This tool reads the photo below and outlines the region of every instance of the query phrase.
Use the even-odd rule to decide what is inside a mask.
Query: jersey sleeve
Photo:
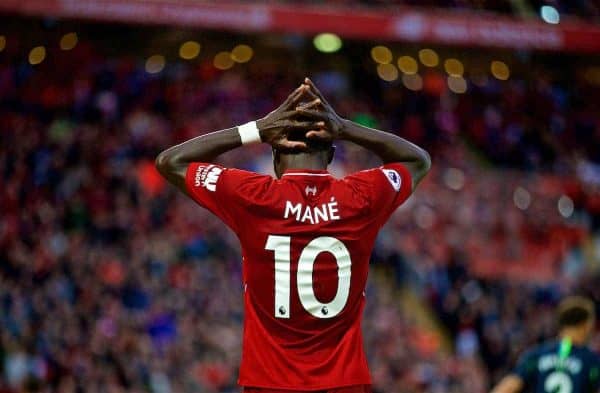
[[[250,172],[232,168],[226,168],[215,164],[203,163],[193,163],[188,166],[185,182],[188,195],[197,203],[210,211],[218,217],[233,230],[237,232],[239,222],[244,219],[240,216],[244,206],[243,196],[240,191],[241,187],[247,180],[260,175]]]
[[[412,178],[408,169],[402,163],[392,163],[368,170],[361,171],[347,177],[354,187],[358,188],[362,194],[367,196],[366,203],[369,204],[371,214],[376,214],[380,224],[383,225],[389,217],[412,193]]]

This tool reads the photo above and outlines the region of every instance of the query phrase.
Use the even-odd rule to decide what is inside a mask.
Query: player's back
[[[245,313],[242,361],[239,382],[244,386],[297,389],[324,389],[350,385],[371,384],[363,348],[360,322],[365,301],[365,289],[370,255],[378,231],[396,207],[410,195],[412,186],[409,172],[401,165],[396,164],[359,173],[337,180],[325,171],[287,171],[280,180],[248,172],[211,166],[196,169],[196,174],[188,172],[189,191],[197,200],[221,217],[237,234],[242,245]],[[220,203],[215,203],[214,195],[210,197],[203,182],[215,168],[218,176],[213,178],[212,192],[221,194]],[[197,186],[189,186],[196,178],[200,179]]]
[[[524,391],[535,393],[597,393],[600,388],[600,357],[585,346],[572,345],[565,341],[553,340],[535,347],[525,353],[519,361],[515,372],[524,380]]]

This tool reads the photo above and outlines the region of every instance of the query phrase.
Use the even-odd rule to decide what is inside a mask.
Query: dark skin
[[[431,163],[429,155],[426,151],[396,135],[362,126],[339,116],[328,103],[310,79],[306,78],[303,84],[293,92],[280,107],[256,122],[262,142],[272,145],[275,174],[279,179],[286,170],[296,169],[326,170],[333,157],[334,151],[333,147],[327,150],[311,150],[305,142],[287,139],[291,132],[305,132],[306,138],[318,141],[332,142],[336,140],[343,140],[355,143],[371,151],[380,157],[384,164],[401,162],[407,167],[413,177],[413,189],[419,183],[429,170]],[[188,165],[194,162],[213,162],[219,155],[242,145],[238,131],[235,127],[200,136],[170,148],[160,153],[156,160],[157,169],[170,182],[186,193],[185,176]]]

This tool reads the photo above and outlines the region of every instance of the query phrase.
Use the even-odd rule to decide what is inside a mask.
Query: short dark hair
[[[577,326],[590,320],[595,318],[595,307],[593,301],[583,296],[569,296],[561,301],[558,307],[557,314],[558,324],[560,329],[567,327]]]

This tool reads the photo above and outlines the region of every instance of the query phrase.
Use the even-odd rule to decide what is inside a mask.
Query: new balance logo
[[[223,170],[222,168],[213,165],[209,165],[208,167],[203,166],[199,166],[196,171],[194,185],[197,187],[202,186],[213,192],[216,191],[216,187],[217,181],[219,177]]]

